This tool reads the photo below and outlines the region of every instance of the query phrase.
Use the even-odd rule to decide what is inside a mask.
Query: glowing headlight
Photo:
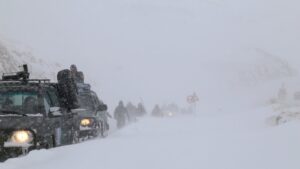
[[[11,139],[12,142],[18,143],[20,144],[29,143],[33,141],[33,136],[31,132],[30,131],[26,131],[24,130],[22,131],[17,131],[13,132]]]
[[[87,126],[91,125],[92,121],[91,119],[82,119],[80,123],[82,127],[83,126]]]
[[[173,114],[174,113],[170,112],[169,111],[168,116],[173,116]]]

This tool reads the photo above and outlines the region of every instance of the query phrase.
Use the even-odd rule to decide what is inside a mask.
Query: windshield
[[[91,96],[89,95],[80,95],[78,100],[79,100],[80,107],[86,109],[90,111],[94,111],[95,109],[94,102]]]
[[[4,91],[6,92],[0,91],[0,113],[4,113],[7,114],[11,113],[18,114],[37,114],[38,110],[38,93],[33,91]]]

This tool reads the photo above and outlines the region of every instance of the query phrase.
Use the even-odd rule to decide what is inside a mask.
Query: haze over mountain
[[[230,0],[179,0],[175,1],[167,0],[134,0],[100,1],[96,0],[84,1],[79,0],[47,1],[29,0],[22,2],[14,0],[0,2],[0,34],[24,44],[31,46],[36,56],[57,62],[66,67],[75,62],[85,73],[90,81],[95,80],[98,93],[110,104],[114,105],[121,99],[137,102],[142,99],[148,104],[175,102],[184,104],[186,96],[194,91],[198,92],[203,103],[211,97],[210,103],[221,96],[225,98],[232,97],[224,92],[225,91],[231,94],[237,90],[231,88],[250,86],[256,90],[262,88],[257,86],[275,80],[274,87],[278,88],[286,77],[295,76],[300,64],[299,58],[300,28],[298,7],[300,2],[292,0],[285,1],[275,0],[250,0],[246,1]],[[269,73],[259,73],[264,67],[268,69]]]
[[[62,69],[60,65],[57,63],[53,63],[44,60],[39,57],[34,56],[30,48],[25,47],[23,46],[19,46],[11,42],[7,41],[4,40],[0,38],[0,71],[1,75],[4,73],[11,73],[16,72],[22,70],[22,65],[24,64],[28,64],[30,73],[31,73],[31,78],[45,78],[49,79],[56,80],[56,72],[61,69]]]

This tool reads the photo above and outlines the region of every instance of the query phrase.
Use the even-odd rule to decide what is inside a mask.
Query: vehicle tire
[[[52,136],[48,139],[48,141],[45,148],[48,149],[54,148],[55,146],[55,138],[56,137]]]
[[[28,154],[29,154],[30,150],[29,148],[23,148],[21,149],[22,153],[22,156],[24,156]]]
[[[4,156],[0,156],[0,163],[2,163],[6,161],[7,159],[8,161],[8,157]]]
[[[3,162],[4,162],[9,159],[9,157],[7,153],[3,148],[0,152],[0,163]]]
[[[74,129],[72,136],[71,144],[76,144],[80,143],[80,141],[79,132],[75,130]]]
[[[106,122],[102,122],[101,125],[101,137],[104,138],[108,136],[108,131],[107,124],[104,123]]]
[[[94,138],[98,137],[101,133],[102,131],[102,127],[101,122],[98,122],[95,126],[95,131],[94,129],[93,136]]]

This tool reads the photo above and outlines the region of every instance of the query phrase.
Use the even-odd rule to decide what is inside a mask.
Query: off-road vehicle
[[[52,83],[47,79],[29,79],[29,75],[27,65],[23,65],[24,70],[13,74],[3,74],[2,80],[0,82],[0,157],[2,160],[10,157],[15,157],[28,152],[34,149],[48,148],[70,144],[78,142],[79,136],[79,124],[81,119],[78,115],[76,110],[79,106],[77,99],[77,93],[75,84],[73,81],[69,70],[64,70],[58,73],[58,83]]]
[[[100,135],[103,137],[106,137],[109,129],[108,118],[110,116],[107,111],[107,105],[106,105],[101,101],[99,99],[97,95],[94,91],[91,90],[91,86],[89,84],[81,83],[77,83],[78,95],[78,99],[81,111],[77,114],[81,117],[80,124],[80,131],[79,135],[81,139],[86,139],[96,137]]]

